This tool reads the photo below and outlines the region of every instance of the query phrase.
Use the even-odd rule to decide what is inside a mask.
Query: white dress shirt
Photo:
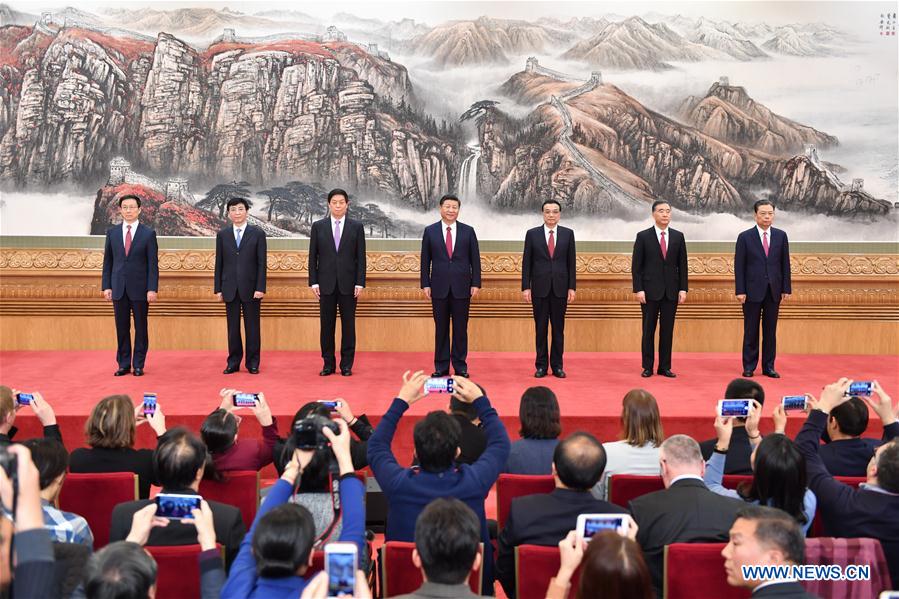
[[[240,238],[242,242],[245,235],[246,229],[247,224],[245,222],[241,227],[234,226],[233,228],[235,240],[237,244],[238,235],[238,231],[240,231]]]
[[[445,246],[446,230],[448,228],[450,228],[451,232],[452,248],[454,253],[456,243],[457,235],[457,231],[456,222],[449,224],[441,220],[441,235],[444,240],[444,244]]]
[[[758,232],[760,241],[762,244],[763,249],[764,247],[764,234],[767,233],[767,239],[770,250],[771,240],[772,242],[771,226],[766,230],[757,225],[756,228]]]
[[[559,240],[558,239],[558,225],[554,228],[550,229],[547,225],[544,224],[544,236],[548,248],[549,239],[549,235],[550,231],[553,231],[555,244],[558,245]]]
[[[131,231],[132,243],[133,241],[139,224],[140,223],[136,220],[131,223],[128,223],[123,220],[122,227],[123,244],[125,243],[125,239],[127,235],[128,229],[127,230],[128,225],[131,225]]]
[[[658,227],[659,226],[654,226],[655,232],[661,248],[661,233],[663,232],[665,233],[666,251],[670,244],[670,234],[667,228],[663,230]]]

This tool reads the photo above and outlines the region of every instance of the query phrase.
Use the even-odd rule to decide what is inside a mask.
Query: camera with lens
[[[339,434],[340,430],[336,422],[327,417],[317,414],[306,417],[300,420],[295,423],[292,435],[296,448],[305,450],[324,449],[328,447],[329,442],[323,432],[323,428],[328,427],[335,435]]]

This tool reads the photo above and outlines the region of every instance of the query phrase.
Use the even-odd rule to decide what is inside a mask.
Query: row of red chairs
[[[553,477],[549,475],[525,475],[501,474],[497,482],[496,492],[497,500],[497,516],[498,528],[502,529],[510,511],[512,499],[522,496],[552,492],[555,485]],[[665,487],[660,476],[621,475],[611,475],[608,483],[610,503],[627,508],[631,500],[642,495],[661,490]],[[743,482],[752,482],[752,475],[724,475],[722,483],[725,488],[735,489]],[[857,486],[866,481],[865,477],[834,477],[839,481],[851,486]],[[821,536],[823,532],[820,521],[816,514],[808,536]]]
[[[854,581],[811,581],[803,584],[809,593],[823,599],[867,598],[874,597],[891,585],[887,563],[880,542],[874,539],[815,538],[806,540],[806,563],[817,565],[838,565],[844,568],[852,563],[870,565],[870,579]],[[744,589],[730,586],[727,582],[722,554],[725,543],[678,543],[666,546],[664,557],[664,596],[668,599],[693,599],[697,597],[714,597],[720,599],[745,599],[751,594]],[[519,599],[540,599],[544,597],[550,578],[556,575],[560,564],[560,556],[558,547],[523,545],[515,548],[516,585]],[[580,574],[578,570],[572,578],[570,597],[575,597]]]

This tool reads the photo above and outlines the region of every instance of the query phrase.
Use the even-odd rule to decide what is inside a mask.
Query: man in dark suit
[[[244,351],[240,328],[241,311],[243,311],[244,325],[246,336],[246,368],[252,374],[259,374],[261,344],[260,321],[261,302],[266,290],[267,245],[265,232],[261,228],[247,223],[250,205],[247,199],[236,197],[227,202],[228,215],[233,225],[219,231],[216,237],[214,292],[217,298],[226,304],[229,355],[224,375],[238,372]]]
[[[878,382],[874,381],[874,391],[877,396],[876,402],[872,397],[863,397],[854,396],[831,410],[827,423],[825,439],[827,443],[819,448],[820,457],[829,473],[835,476],[847,476],[860,477],[866,475],[867,467],[877,447],[899,436],[899,422],[893,410],[891,398],[883,391]],[[868,425],[868,404],[882,421],[883,431],[881,439],[867,438],[861,437]]]
[[[776,579],[744,579],[742,568],[746,566],[766,566],[787,568],[803,565],[805,561],[805,537],[796,520],[781,510],[765,506],[747,505],[740,510],[729,534],[729,542],[722,551],[728,583],[732,586],[751,589],[753,599],[764,597],[776,597],[780,599],[814,599],[813,595],[808,594],[799,582]]]
[[[654,226],[637,234],[632,255],[632,273],[633,291],[641,305],[642,319],[642,377],[652,377],[655,351],[654,346],[656,326],[660,322],[658,374],[671,378],[676,376],[671,370],[671,356],[674,325],[677,305],[685,302],[688,289],[687,251],[684,234],[669,227],[672,209],[667,201],[659,200],[652,203],[652,215],[655,222]]]
[[[724,474],[752,475],[751,456],[754,448],[746,427],[747,418],[734,418],[733,431],[727,451],[725,461]],[[728,385],[723,396],[724,399],[748,399],[756,401],[763,406],[765,399],[765,392],[761,385],[753,380],[738,378],[731,381]],[[699,442],[703,458],[706,462],[710,459],[715,449],[717,437]],[[756,430],[752,436],[759,434]]]
[[[525,496],[513,499],[508,517],[498,537],[497,576],[509,597],[515,597],[515,568],[514,549],[520,545],[556,546],[570,531],[576,529],[578,515],[588,513],[628,513],[625,509],[593,497],[590,490],[600,480],[606,464],[606,455],[601,443],[591,433],[579,432],[571,435],[557,445],[554,452],[552,471],[556,487],[551,493]]]
[[[474,229],[470,226],[457,221],[461,201],[453,195],[444,195],[439,202],[442,220],[425,228],[422,241],[421,258],[421,286],[426,297],[431,300],[435,326],[435,376],[448,376],[451,359],[454,373],[468,378],[467,356],[468,350],[467,327],[471,299],[477,295],[481,286],[481,268],[478,242]],[[452,321],[452,341],[450,341],[450,321]]]
[[[753,205],[757,225],[739,234],[736,244],[734,263],[736,297],[742,305],[744,320],[744,331],[742,357],[744,377],[752,377],[759,360],[759,325],[761,320],[762,336],[762,370],[764,375],[773,378],[781,377],[775,370],[776,344],[776,329],[780,302],[791,294],[791,275],[788,238],[784,231],[772,227],[775,211],[775,205],[769,200],[760,200]]]
[[[102,275],[102,291],[104,299],[113,302],[118,345],[117,354],[118,368],[113,375],[121,376],[133,371],[134,376],[143,376],[148,345],[148,305],[157,300],[159,274],[158,269],[158,245],[155,231],[137,221],[141,211],[141,199],[135,195],[129,194],[121,197],[118,202],[123,221],[121,225],[110,228],[106,234]],[[131,326],[132,313],[135,331],[132,355]]]
[[[319,376],[327,376],[335,372],[335,331],[337,311],[339,306],[341,321],[341,349],[340,370],[342,376],[351,376],[355,351],[355,312],[357,300],[365,285],[366,257],[364,228],[361,222],[346,217],[349,195],[343,189],[332,189],[328,195],[329,216],[314,223],[310,234],[309,257],[309,283],[320,304],[320,343],[324,365]]]
[[[664,546],[673,543],[683,543],[722,542],[727,540],[729,531],[739,509],[746,505],[743,501],[715,494],[707,488],[702,478],[706,467],[696,441],[685,435],[675,435],[665,440],[660,449],[660,471],[665,489],[636,498],[630,502],[630,510],[639,528],[636,539],[643,550],[657,596],[662,598]]]
[[[168,431],[161,437],[154,453],[154,467],[164,494],[199,495],[198,490],[205,470],[207,451],[201,440],[185,428],[176,428]],[[236,555],[245,532],[245,528],[240,511],[237,507],[213,501],[207,501],[212,512],[217,542],[225,548],[226,563],[230,565]],[[196,526],[172,519],[166,526],[153,528],[145,545],[158,546],[189,545],[198,543]],[[126,539],[131,528],[134,513],[154,501],[145,499],[121,503],[114,508],[111,516],[110,543]]]
[[[820,439],[831,411],[849,399],[845,394],[852,381],[844,378],[823,388],[816,409],[812,410],[795,440],[796,446],[806,459],[807,466],[808,488],[814,492],[817,499],[817,509],[827,536],[846,538],[868,537],[880,540],[889,567],[893,589],[899,588],[899,440],[895,439],[878,447],[867,468],[867,482],[857,488],[836,481],[824,465],[819,454]]]
[[[532,303],[536,332],[536,378],[546,377],[548,365],[557,378],[566,378],[563,365],[565,312],[569,303],[574,301],[576,290],[576,254],[574,234],[572,230],[558,225],[561,214],[561,204],[555,200],[546,200],[542,206],[544,225],[529,230],[526,234],[522,265],[522,291],[524,299]],[[551,351],[547,352],[547,336],[550,323],[552,324],[552,340]]]

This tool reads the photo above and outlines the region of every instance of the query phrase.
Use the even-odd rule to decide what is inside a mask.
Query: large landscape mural
[[[70,7],[20,3],[0,5],[0,230],[3,235],[101,235],[117,218],[115,198],[129,190],[145,197],[143,218],[165,236],[210,236],[225,223],[224,202],[235,194],[251,198],[253,219],[275,237],[304,237],[325,210],[324,195],[333,186],[351,191],[351,214],[365,221],[370,237],[415,238],[435,219],[438,198],[451,191],[463,198],[461,219],[474,225],[483,239],[518,239],[537,222],[542,201],[556,198],[580,240],[624,240],[648,224],[651,201],[666,198],[675,209],[674,224],[694,240],[730,240],[751,221],[752,202],[765,198],[777,201],[780,222],[796,240],[897,240],[899,166],[896,11],[895,2],[687,2],[683,3],[429,2],[351,4],[225,3],[82,3]]]

